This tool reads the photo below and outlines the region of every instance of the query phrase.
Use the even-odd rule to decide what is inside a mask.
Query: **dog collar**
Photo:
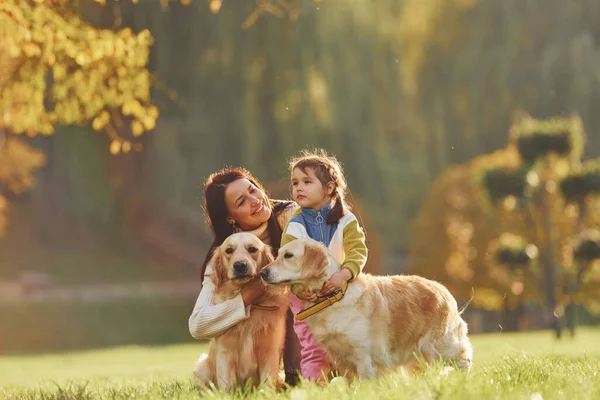
[[[336,290],[328,295],[322,296],[318,296],[319,301],[311,306],[301,310],[295,317],[296,320],[303,320],[317,313],[339,301],[344,297],[346,291],[348,286],[348,282],[344,282],[341,288]]]
[[[269,306],[258,304],[252,304],[251,308],[253,309],[265,311],[275,311],[279,309],[279,307],[275,306]]]

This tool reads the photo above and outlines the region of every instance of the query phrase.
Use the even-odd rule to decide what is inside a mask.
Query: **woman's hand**
[[[297,295],[295,296],[302,300],[312,302],[316,302],[317,300],[317,295],[315,292],[307,290],[302,290],[295,294]]]
[[[261,298],[264,294],[266,290],[266,285],[262,279],[259,277],[252,280],[245,284],[241,291],[242,298],[245,306],[258,303]]]
[[[335,291],[336,290],[341,288],[343,284],[352,278],[352,272],[347,268],[343,268],[343,269],[333,274],[327,282],[325,282],[321,290],[321,294],[325,295]]]

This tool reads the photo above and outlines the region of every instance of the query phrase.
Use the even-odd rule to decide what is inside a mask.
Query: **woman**
[[[214,173],[206,180],[204,188],[204,206],[207,222],[213,231],[214,239],[201,269],[202,287],[189,321],[189,330],[194,339],[208,339],[216,337],[228,329],[249,316],[250,306],[254,303],[258,303],[265,290],[265,283],[260,279],[254,280],[245,285],[240,295],[235,298],[216,305],[212,301],[214,286],[210,277],[213,269],[208,263],[215,248],[222,244],[227,237],[236,232],[250,232],[277,251],[279,248],[282,232],[297,207],[295,203],[270,199],[259,181],[248,171],[242,168],[228,168]],[[294,315],[288,310],[284,356],[285,382],[293,386],[298,379],[300,366],[300,345],[292,327]]]

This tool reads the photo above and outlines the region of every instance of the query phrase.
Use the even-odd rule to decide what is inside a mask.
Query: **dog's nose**
[[[267,267],[260,272],[261,277],[264,281],[268,281],[269,275],[270,275],[270,271]]]
[[[248,266],[246,261],[237,261],[233,263],[233,268],[236,273],[242,273],[246,272]]]

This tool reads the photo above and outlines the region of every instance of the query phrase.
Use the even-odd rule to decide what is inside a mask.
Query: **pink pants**
[[[330,363],[328,355],[324,348],[320,345],[312,334],[306,321],[294,320],[293,327],[300,342],[301,346],[301,359],[300,363],[302,378],[317,381],[325,379],[326,375],[330,372]],[[294,315],[305,307],[305,301],[298,298],[290,292],[289,297],[290,303],[290,307]]]

